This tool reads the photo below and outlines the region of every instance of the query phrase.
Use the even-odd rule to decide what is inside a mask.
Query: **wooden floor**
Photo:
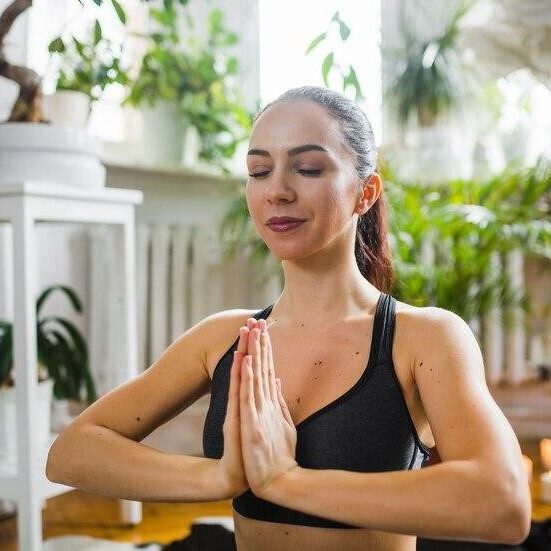
[[[165,544],[183,538],[189,534],[192,520],[200,516],[221,515],[231,516],[231,501],[199,503],[143,503],[143,520],[138,526],[126,526],[116,522],[119,517],[117,500],[110,499],[76,490],[72,490],[49,499],[43,511],[43,539],[64,535],[85,535],[105,539],[138,543],[157,542]],[[17,540],[17,530],[15,516],[0,521],[0,551],[18,551]]]
[[[231,501],[183,504],[143,503],[143,520],[137,527],[118,525],[118,501],[75,490],[49,499],[43,513],[43,539],[63,535],[85,535],[117,541],[125,541],[137,543],[157,542],[165,544],[183,538],[189,534],[192,520],[200,516],[219,515],[231,516]],[[538,522],[551,517],[551,506],[539,502],[539,474],[542,469],[539,452],[540,432],[551,438],[551,382],[536,384],[527,384],[516,389],[503,386],[490,391],[510,421],[519,439],[523,453],[533,459],[535,476],[531,487],[533,499],[533,519]],[[0,520],[0,551],[18,551],[16,516]],[[523,438],[517,431],[517,426],[522,430],[537,431],[538,438]],[[527,419],[532,425],[526,425]]]

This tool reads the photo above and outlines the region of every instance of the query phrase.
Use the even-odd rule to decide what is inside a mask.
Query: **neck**
[[[364,278],[357,264],[353,245],[337,246],[332,251],[322,250],[315,254],[303,259],[282,260],[285,282],[283,291],[274,304],[270,317],[277,318],[279,323],[302,321],[312,326],[323,326],[339,320],[363,315],[367,313],[374,314],[376,304],[381,292]]]

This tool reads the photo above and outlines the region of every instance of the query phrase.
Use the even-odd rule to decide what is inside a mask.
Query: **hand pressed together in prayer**
[[[247,327],[241,327],[239,342],[231,369],[227,411],[224,426],[224,455],[221,460],[233,484],[232,496],[246,491],[246,483],[250,487],[251,491],[260,497],[265,494],[277,478],[299,466],[295,459],[297,435],[295,426],[282,394],[281,383],[276,377],[273,360],[271,343],[265,320],[249,318]],[[241,458],[238,457],[238,444],[241,449]]]

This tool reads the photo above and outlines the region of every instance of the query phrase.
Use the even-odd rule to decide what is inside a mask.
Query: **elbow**
[[[66,468],[69,462],[65,459],[69,452],[64,447],[64,433],[62,432],[57,437],[50,447],[47,457],[45,468],[45,475],[48,480],[55,483],[71,485],[67,478]]]
[[[61,483],[60,474],[58,471],[57,464],[58,463],[57,459],[58,453],[55,448],[59,438],[59,436],[50,447],[47,457],[45,469],[45,476],[49,481],[57,483]]]
[[[531,526],[532,506],[530,489],[526,481],[523,477],[517,484],[517,488],[515,492],[509,492],[507,499],[503,499],[501,503],[504,504],[504,512],[500,526],[500,538],[499,543],[518,545],[523,543],[530,534]]]
[[[531,504],[527,507],[515,507],[513,511],[510,515],[510,523],[508,527],[506,536],[508,540],[504,543],[507,543],[514,545],[520,545],[528,538],[531,528]]]

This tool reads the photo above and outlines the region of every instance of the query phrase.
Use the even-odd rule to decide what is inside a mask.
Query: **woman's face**
[[[352,156],[342,143],[343,138],[337,123],[322,107],[311,101],[300,100],[272,105],[256,121],[251,134],[247,158],[248,178],[246,189],[246,200],[254,224],[258,233],[275,256],[281,259],[297,259],[306,257],[320,250],[343,232],[355,232],[356,225],[354,213],[363,194],[360,187],[361,182],[355,170]],[[302,224],[289,231],[281,232],[274,231],[267,224],[268,219],[275,216],[280,217],[287,216],[306,220]]]

